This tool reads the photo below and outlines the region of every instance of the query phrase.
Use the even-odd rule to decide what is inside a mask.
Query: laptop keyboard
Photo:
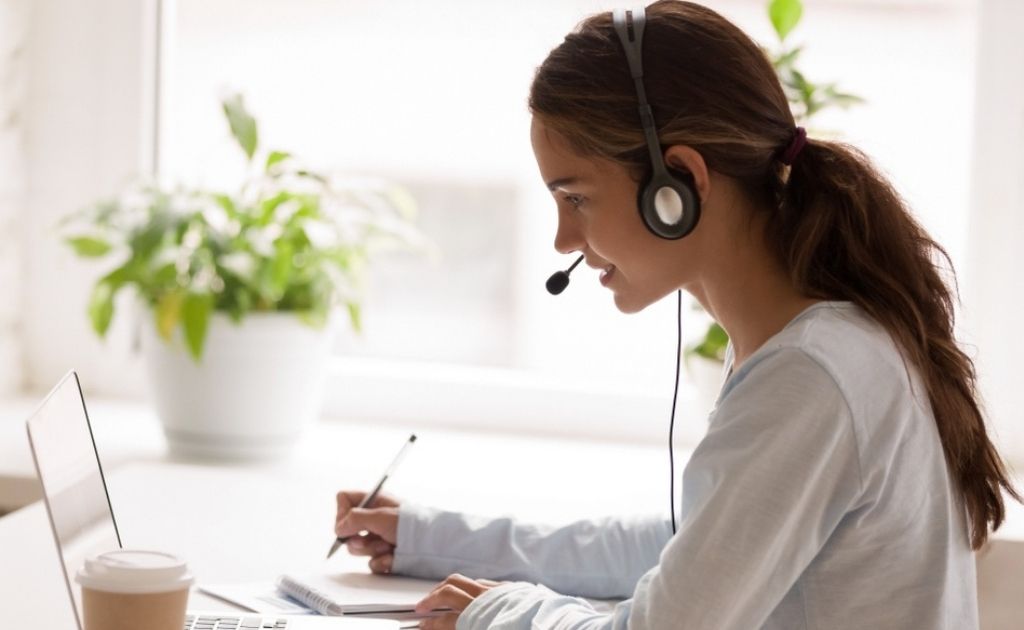
[[[240,616],[220,616],[204,615],[200,616],[188,615],[185,620],[184,630],[270,630],[279,630],[288,628],[287,619],[244,615]]]

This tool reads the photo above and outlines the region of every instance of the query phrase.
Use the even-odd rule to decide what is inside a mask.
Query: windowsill
[[[316,479],[351,489],[372,485],[396,449],[414,429],[420,438],[396,478],[389,483],[389,492],[403,494],[426,504],[466,510],[505,503],[495,494],[520,497],[524,516],[534,509],[533,517],[571,518],[581,514],[642,513],[667,507],[667,453],[664,445],[622,444],[576,437],[571,439],[411,426],[393,421],[387,423],[351,418],[327,418],[306,428],[298,441],[282,458],[257,462],[215,462],[183,459],[170,455],[154,408],[144,403],[90,396],[87,406],[97,447],[106,473],[135,464],[156,465],[194,464],[204,469],[222,468]],[[15,510],[42,498],[25,431],[25,421],[42,398],[26,397],[0,401],[0,512]],[[563,507],[539,497],[572,497]],[[680,466],[690,454],[685,449],[676,450]],[[352,473],[354,462],[373,462]],[[617,497],[610,505],[608,496]]]
[[[404,468],[417,472],[397,477],[391,491],[416,488],[408,495],[425,504],[470,510],[474,505],[503,504],[494,494],[517,498],[521,517],[559,519],[587,514],[644,513],[662,509],[668,487],[667,453],[663,443],[626,444],[571,435],[561,437],[431,428],[415,429],[422,436]],[[311,426],[287,458],[258,464],[223,464],[228,468],[281,471],[334,481],[345,461],[363,458],[367,452],[391,454],[412,426],[392,419],[387,423],[349,416],[343,420],[328,414],[323,421]],[[142,403],[95,397],[87,402],[97,444],[107,473],[133,463],[174,464],[176,460],[168,456],[162,431],[152,407]],[[0,512],[12,511],[38,500],[41,496],[25,432],[25,421],[42,398],[25,396],[0,401]],[[1024,506],[1006,499],[1007,519],[994,538],[1024,541]],[[337,478],[339,486],[356,488],[375,483],[379,470],[373,465],[359,477]],[[677,448],[677,471],[681,471],[692,449]],[[537,493],[573,499],[565,502],[535,500]],[[1024,477],[1018,476],[1017,487],[1024,487]]]
[[[591,383],[569,377],[550,378],[522,370],[407,361],[338,357],[330,365],[321,425],[362,425],[385,428],[410,427],[417,431],[458,432],[508,441],[572,440],[572,444],[604,444],[603,448],[639,448],[661,453],[668,431],[668,418],[672,402],[672,374],[666,374],[664,393],[658,395],[618,385]],[[97,438],[103,458],[115,463],[158,460],[166,456],[164,438],[152,406],[136,390],[122,395],[86,395],[90,414],[102,435]],[[46,392],[36,392],[0,401],[0,511],[11,511],[41,498],[23,424]],[[699,412],[695,387],[683,381],[680,385],[674,440],[680,450],[697,444],[706,426],[706,413]]]

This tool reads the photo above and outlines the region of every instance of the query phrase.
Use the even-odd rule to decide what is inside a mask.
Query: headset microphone
[[[569,285],[569,275],[578,264],[585,258],[581,254],[578,259],[567,270],[555,272],[546,282],[546,287],[549,293],[556,295],[560,294]]]

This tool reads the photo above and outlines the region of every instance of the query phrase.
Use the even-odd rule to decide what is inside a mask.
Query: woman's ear
[[[698,196],[702,204],[706,201],[710,193],[711,183],[708,170],[702,156],[694,149],[686,145],[673,145],[666,150],[663,157],[666,164],[669,168],[685,172],[692,175]]]

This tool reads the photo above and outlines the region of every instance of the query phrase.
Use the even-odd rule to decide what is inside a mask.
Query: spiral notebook
[[[352,572],[348,573],[330,573],[295,576],[286,574],[278,577],[277,588],[283,593],[321,614],[334,616],[347,615],[392,614],[413,613],[415,604],[430,592],[437,582],[396,576],[385,576]]]
[[[199,591],[254,612],[269,614],[285,613],[289,614],[316,613],[333,616],[348,615],[376,615],[401,619],[425,616],[414,613],[414,605],[435,587],[437,582],[404,577],[375,575],[365,572],[347,572],[326,571],[309,573],[281,575],[276,582],[221,584],[200,584]]]

